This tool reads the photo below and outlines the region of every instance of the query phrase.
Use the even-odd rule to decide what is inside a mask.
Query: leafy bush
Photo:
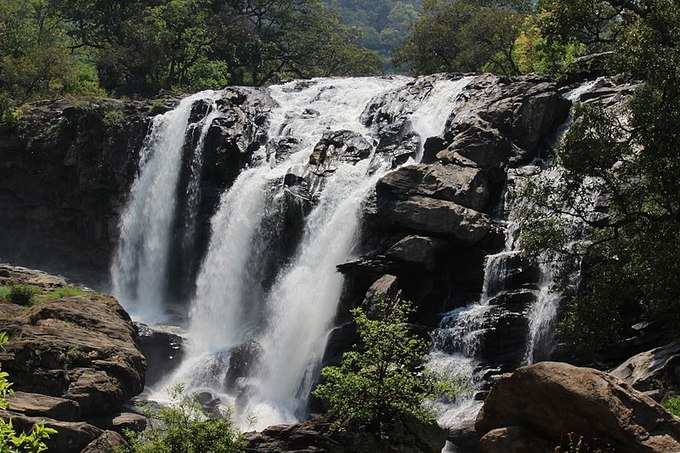
[[[0,452],[17,453],[40,453],[47,450],[45,443],[49,436],[58,432],[41,424],[34,425],[30,433],[16,433],[11,422],[0,419]],[[0,409],[6,409],[8,405],[7,402],[7,397],[12,395],[12,391],[8,373],[0,371]],[[0,331],[0,347],[3,347],[8,341],[8,337],[6,333]]]
[[[201,60],[188,70],[188,85],[194,90],[201,91],[211,89],[221,89],[225,87],[229,84],[229,77],[230,69],[227,63],[220,61]]]
[[[353,311],[361,343],[350,352],[345,353],[339,367],[327,367],[322,370],[323,381],[313,393],[328,403],[330,416],[334,427],[341,430],[355,428],[364,429],[384,437],[389,437],[401,423],[414,419],[428,424],[434,421],[433,413],[426,405],[427,400],[433,400],[444,395],[452,398],[458,390],[458,383],[440,380],[425,369],[425,358],[429,348],[426,342],[411,332],[407,322],[413,310],[408,302],[397,300],[380,300],[371,310],[371,317],[360,307]]]
[[[123,126],[125,122],[125,116],[124,112],[118,109],[112,108],[114,109],[107,110],[104,114],[103,119],[103,123],[106,127],[111,128],[119,128]]]
[[[29,285],[11,285],[8,296],[8,300],[12,303],[19,305],[26,306],[30,305],[33,301],[34,296],[36,292],[36,288]]]
[[[171,404],[158,410],[146,411],[149,418],[154,421],[148,429],[141,433],[129,431],[125,433],[130,443],[129,453],[239,453],[244,451],[245,444],[243,438],[233,427],[228,413],[216,418],[210,418],[194,397],[185,395],[184,389],[181,385],[174,388],[171,393]]]
[[[675,416],[680,418],[680,397],[676,396],[668,398],[663,401],[663,407],[665,408]]]

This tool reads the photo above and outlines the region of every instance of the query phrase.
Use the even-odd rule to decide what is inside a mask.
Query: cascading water
[[[480,342],[485,332],[485,317],[491,308],[490,300],[506,288],[509,267],[507,261],[518,254],[515,247],[513,222],[507,222],[506,229],[505,251],[485,257],[483,286],[479,299],[476,303],[454,310],[443,317],[439,328],[433,332],[434,347],[427,364],[428,368],[441,377],[451,379],[464,379],[464,391],[452,402],[435,402],[435,408],[438,413],[438,421],[441,427],[450,428],[473,422],[482,405],[481,401],[476,400],[475,395],[480,389],[484,381],[481,375],[477,358]]]
[[[351,258],[358,240],[362,204],[379,179],[389,170],[393,160],[376,155],[378,126],[364,117],[372,100],[394,91],[384,102],[385,112],[394,112],[405,129],[419,137],[420,145],[409,162],[421,160],[425,139],[443,134],[445,125],[470,77],[457,80],[437,77],[423,96],[402,95],[399,91],[413,80],[405,77],[352,79],[318,79],[269,87],[268,94],[276,104],[268,116],[268,146],[259,148],[252,160],[254,166],[243,171],[229,189],[223,193],[211,222],[211,238],[195,281],[195,292],[189,313],[185,359],[179,368],[153,391],[149,398],[165,401],[170,384],[184,383],[191,392],[206,390],[226,404],[236,404],[238,422],[245,428],[253,428],[249,421],[253,415],[258,429],[279,422],[294,421],[305,415],[307,398],[314,382],[345,281],[335,267]],[[168,261],[172,245],[172,220],[182,223],[180,242],[186,247],[196,232],[203,150],[212,122],[223,114],[217,104],[222,92],[205,92],[183,99],[175,110],[156,118],[143,151],[144,164],[130,194],[130,201],[121,223],[121,241],[112,270],[115,292],[138,319],[161,323]],[[281,198],[290,193],[284,180],[290,172],[305,179],[311,211],[304,218],[304,231],[287,258],[280,260],[270,281],[263,282],[263,269],[271,264],[270,248],[278,236],[270,230]],[[474,375],[475,310],[484,310],[502,270],[492,255],[487,261],[487,281],[479,304],[457,314],[458,326],[467,318],[466,356],[452,362],[446,353],[433,352],[433,368],[447,368],[449,373]],[[374,146],[370,156],[357,160],[332,157],[320,174],[308,165],[312,151],[325,133],[350,131]],[[193,132],[196,145],[189,167],[183,213],[178,218],[175,207],[185,141]],[[254,353],[236,385],[226,386],[232,355],[243,348]],[[192,103],[203,99],[210,106],[199,122],[190,126]]]
[[[161,322],[166,315],[163,305],[165,297],[167,269],[172,242],[171,236],[177,198],[177,189],[184,147],[193,103],[201,99],[212,100],[219,96],[219,92],[207,91],[183,99],[175,109],[155,117],[141,153],[140,172],[132,187],[127,206],[120,220],[120,239],[111,269],[111,276],[114,294],[135,318],[150,322]]]
[[[436,137],[440,135],[444,132],[445,126],[453,108],[454,103],[465,87],[470,81],[471,77],[464,77],[456,80],[452,80],[446,79],[437,81],[424,101],[411,116],[410,120],[413,130],[420,136],[421,140],[417,156],[415,160],[420,163],[423,155],[425,140],[430,137]]]
[[[542,257],[539,264],[541,273],[538,296],[529,313],[529,331],[525,359],[526,363],[530,364],[549,359],[555,346],[554,328],[563,294],[555,286],[555,278],[561,265],[546,257]],[[573,102],[579,102],[582,96],[596,87],[606,79],[599,78],[592,81],[586,82],[567,93],[563,96]],[[551,167],[541,173],[541,177],[558,184],[562,171],[560,167]],[[558,131],[556,143],[559,143],[573,122],[573,113]],[[579,228],[579,219],[573,218],[569,220],[572,228]]]
[[[196,282],[196,293],[191,307],[186,360],[152,395],[152,399],[166,399],[165,388],[174,383],[185,383],[191,391],[208,391],[227,403],[236,403],[238,421],[244,428],[252,429],[251,420],[256,420],[255,428],[296,420],[305,415],[307,397],[315,380],[345,281],[335,267],[350,258],[357,243],[362,203],[377,181],[387,170],[388,160],[374,159],[374,153],[358,162],[340,160],[331,162],[321,183],[313,176],[308,188],[315,204],[305,220],[304,233],[294,253],[278,271],[270,286],[262,285],[261,274],[273,233],[267,230],[268,220],[277,208],[277,201],[287,190],[282,181],[288,172],[306,165],[315,146],[327,131],[351,131],[376,144],[373,129],[362,124],[362,114],[371,100],[391,90],[398,90],[412,80],[404,77],[352,79],[319,79],[270,87],[269,94],[277,104],[269,116],[269,144],[254,160],[260,164],[243,172],[222,198],[212,222],[212,236]],[[407,119],[423,143],[430,135],[440,135],[456,99],[469,80],[465,78],[456,81],[438,80],[426,96],[410,107]],[[225,389],[226,370],[231,356],[245,345],[253,345],[257,353],[237,388]],[[293,151],[279,155],[270,153],[280,141],[294,144]]]

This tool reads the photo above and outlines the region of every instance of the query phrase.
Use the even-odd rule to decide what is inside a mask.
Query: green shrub
[[[680,397],[676,396],[675,397],[671,397],[664,400],[662,404],[664,408],[665,408],[675,416],[680,418]]]
[[[30,305],[33,301],[36,292],[36,288],[32,286],[28,285],[11,285],[9,291],[8,298],[9,302],[19,305],[26,306]]]
[[[161,100],[155,100],[151,102],[150,113],[153,115],[157,115],[165,113],[168,109],[164,102]]]
[[[118,109],[113,109],[107,110],[104,114],[103,119],[103,123],[106,127],[111,128],[119,128],[123,126],[125,122],[125,115],[123,111]]]
[[[323,382],[314,390],[315,395],[328,403],[330,416],[336,429],[344,430],[359,429],[374,433],[385,438],[397,433],[400,425],[414,419],[424,423],[434,423],[434,415],[426,403],[443,396],[451,398],[460,390],[459,383],[442,380],[425,369],[425,361],[429,348],[427,342],[412,333],[407,323],[413,310],[408,302],[397,300],[380,300],[372,307],[370,317],[362,308],[356,308],[353,312],[358,331],[360,342],[351,352],[345,353],[339,367],[327,367],[322,370]]]
[[[130,443],[129,453],[239,453],[244,452],[245,444],[243,438],[234,428],[227,413],[217,418],[210,418],[193,396],[187,396],[182,386],[176,386],[171,393],[171,403],[167,406],[155,411],[147,411],[147,415],[154,421],[148,429],[141,433],[129,431],[125,433]]]
[[[42,424],[38,424],[34,425],[30,433],[16,433],[11,422],[0,418],[0,452],[15,453],[40,453],[48,450],[44,442],[52,435],[58,431],[46,427]],[[0,409],[7,409],[7,397],[12,395],[11,383],[8,379],[8,373],[0,371]],[[0,348],[4,347],[8,340],[7,334],[0,331]]]

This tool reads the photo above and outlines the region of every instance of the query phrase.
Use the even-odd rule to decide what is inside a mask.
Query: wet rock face
[[[184,339],[176,333],[172,327],[163,328],[162,326],[151,327],[141,323],[137,323],[136,326],[138,330],[138,344],[147,361],[147,370],[146,374],[145,385],[152,386],[176,369],[179,365],[184,356]]]
[[[556,84],[537,77],[501,78],[491,75],[468,76],[466,87],[452,103],[452,112],[440,136],[418,138],[424,142],[422,163],[402,166],[381,178],[376,186],[375,197],[365,208],[364,245],[365,256],[339,268],[348,275],[355,303],[361,300],[369,286],[386,274],[397,276],[404,297],[412,301],[418,309],[419,321],[434,327],[438,321],[437,315],[457,307],[475,302],[482,290],[483,256],[501,251],[503,247],[503,225],[496,223],[503,194],[517,167],[531,161],[546,144],[567,117],[570,104],[562,95]],[[539,276],[538,270],[518,257],[508,257],[506,297],[497,299],[487,313],[482,327],[487,333],[479,348],[480,358],[496,366],[511,368],[522,363],[528,327],[527,316]],[[363,114],[364,123],[378,131],[380,139],[377,152],[390,153],[399,141],[408,149],[412,132],[409,117],[444,75],[418,79],[397,90],[375,99]]]
[[[624,382],[606,373],[592,369],[575,367],[564,363],[545,362],[517,370],[513,373],[500,378],[494,386],[477,419],[476,426],[478,432],[483,435],[481,442],[483,452],[515,451],[510,448],[529,443],[534,444],[541,439],[554,447],[563,443],[565,434],[572,433],[592,448],[609,448],[621,453],[646,452],[667,452],[680,450],[680,421],[647,396],[634,390]],[[521,430],[511,433],[506,431],[515,426]],[[506,429],[505,435],[500,436],[498,429]],[[498,449],[494,445],[501,445],[506,449]]]
[[[37,421],[45,421],[46,425],[57,429],[59,433],[48,441],[49,451],[68,453],[80,451],[104,434],[108,427],[99,422],[108,415],[120,413],[123,403],[143,390],[146,361],[137,344],[137,331],[129,317],[112,297],[94,292],[85,292],[81,295],[58,298],[54,301],[36,302],[32,307],[23,307],[7,302],[0,304],[0,331],[7,332],[10,338],[0,356],[1,369],[8,373],[16,393],[9,401],[9,407],[0,414],[4,419],[11,419],[18,428],[30,427]],[[33,285],[43,291],[52,291],[66,285],[63,279],[27,269],[0,265],[0,285],[22,284]]]

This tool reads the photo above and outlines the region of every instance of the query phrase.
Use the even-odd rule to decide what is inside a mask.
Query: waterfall
[[[258,158],[260,164],[244,171],[229,190],[224,193],[212,221],[210,242],[196,281],[196,294],[191,305],[186,360],[163,385],[186,383],[191,391],[208,390],[229,403],[238,395],[225,394],[222,383],[232,350],[255,340],[262,352],[261,365],[250,371],[249,385],[256,393],[249,398],[253,402],[238,412],[243,425],[252,414],[262,426],[281,420],[295,420],[299,413],[286,407],[304,407],[309,389],[299,392],[303,380],[309,383],[325,347],[325,337],[334,317],[344,280],[335,267],[348,258],[356,241],[362,201],[381,173],[367,175],[370,158],[355,164],[339,162],[333,166],[333,173],[319,190],[315,207],[306,220],[303,238],[289,264],[280,269],[271,289],[264,288],[259,280],[271,234],[265,220],[275,213],[277,198],[284,192],[283,178],[289,170],[307,163],[315,145],[327,131],[350,130],[368,137],[371,133],[360,121],[361,114],[372,97],[407,83],[408,77],[339,79],[318,79],[269,87],[269,94],[277,104],[269,118],[269,147]],[[265,154],[278,146],[279,139],[292,139],[296,145],[290,154]],[[162,387],[153,398],[162,400],[166,396]],[[258,409],[266,404],[276,408],[269,413]]]
[[[438,423],[445,428],[450,428],[474,421],[482,402],[475,399],[475,393],[479,391],[483,381],[479,373],[479,364],[477,359],[480,342],[486,330],[485,325],[486,316],[491,308],[490,300],[504,290],[508,276],[508,260],[518,253],[514,248],[514,242],[511,237],[514,230],[509,224],[506,228],[506,249],[502,252],[485,257],[483,286],[478,301],[468,306],[456,309],[445,315],[440,323],[440,327],[433,332],[434,347],[426,366],[438,375],[448,379],[466,378],[466,390],[452,402],[435,402],[435,408],[438,414]]]
[[[421,139],[416,161],[420,162],[423,156],[425,142],[427,138],[440,136],[444,132],[445,126],[453,108],[453,104],[466,86],[468,85],[472,78],[470,77],[465,77],[455,80],[444,79],[436,81],[427,97],[410,117],[410,121],[412,125],[413,131],[417,133]]]
[[[306,416],[307,399],[316,380],[345,280],[336,267],[357,254],[363,203],[380,178],[391,169],[392,159],[378,156],[379,125],[364,119],[371,103],[382,102],[387,111],[400,112],[399,127],[420,139],[420,150],[413,150],[416,162],[421,159],[426,138],[443,134],[445,125],[470,77],[456,80],[435,79],[424,96],[411,96],[408,105],[402,105],[401,91],[413,80],[406,77],[362,78],[328,78],[293,82],[269,87],[266,92],[275,104],[268,116],[268,143],[256,151],[250,164],[222,194],[211,221],[209,242],[195,279],[195,290],[189,307],[184,362],[156,388],[150,390],[150,399],[166,401],[168,387],[182,382],[190,392],[207,392],[224,404],[235,405],[237,423],[245,429],[260,428],[281,422],[292,422]],[[205,92],[183,99],[176,109],[156,118],[143,150],[144,164],[130,194],[130,201],[121,222],[121,239],[112,271],[116,293],[137,319],[163,321],[163,304],[168,276],[167,262],[174,253],[172,231],[173,220],[182,226],[178,244],[186,248],[195,240],[204,147],[212,122],[223,114],[218,107],[222,92]],[[358,160],[329,152],[322,171],[308,165],[315,147],[326,133],[348,131],[364,139],[372,151]],[[293,197],[304,197],[309,209],[302,214],[299,239],[293,244],[275,244],[282,237],[274,230],[291,192],[288,179],[302,180]],[[180,180],[186,137],[193,134],[195,144],[186,179]],[[194,101],[204,100],[209,106],[199,122],[189,125]],[[186,184],[185,211],[177,217],[178,183]],[[229,380],[233,359],[248,354],[236,380]],[[486,261],[490,281],[503,269],[492,256]],[[496,286],[488,283],[478,306],[485,307]],[[473,369],[474,356],[455,363],[457,371]],[[289,255],[272,260],[273,249],[284,248]]]
[[[555,347],[555,339],[554,330],[560,305],[563,297],[562,293],[555,287],[555,278],[560,269],[561,264],[555,262],[548,257],[543,256],[539,258],[541,275],[539,283],[539,291],[536,301],[531,308],[529,314],[529,332],[525,356],[526,363],[530,364],[549,359]],[[602,83],[605,79],[602,77],[586,82],[564,94],[564,97],[575,103],[580,101],[581,96],[587,93]],[[553,181],[557,184],[562,172],[561,167],[557,166],[545,170],[538,176]],[[573,122],[573,109],[569,117],[558,131],[556,141],[559,144]],[[570,223],[570,228],[576,229],[582,226],[577,218],[568,219]],[[585,180],[584,186],[588,186],[588,180]]]
[[[193,102],[203,99],[213,100],[219,96],[219,92],[207,91],[183,99],[175,109],[154,118],[141,152],[139,175],[132,186],[128,202],[120,220],[120,238],[111,269],[111,276],[114,294],[134,317],[152,323],[162,321],[166,316],[163,304],[167,279],[167,270],[172,242],[172,228],[177,200],[177,189],[182,160],[182,153],[185,143]]]

